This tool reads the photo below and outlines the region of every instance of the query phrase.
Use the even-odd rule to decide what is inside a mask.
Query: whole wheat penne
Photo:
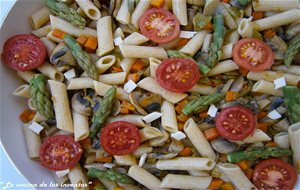
[[[97,55],[100,57],[107,54],[113,50],[114,48],[113,40],[112,25],[112,20],[111,16],[105,16],[97,21],[97,30],[98,44]]]

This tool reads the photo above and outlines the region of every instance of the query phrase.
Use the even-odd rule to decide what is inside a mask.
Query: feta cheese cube
[[[114,163],[107,163],[103,164],[103,167],[108,168],[112,168],[116,166],[116,164]]]
[[[123,44],[123,41],[121,37],[116,37],[115,39],[114,37],[114,41],[113,39],[115,46],[120,46],[118,45]]]
[[[218,111],[218,107],[217,109],[216,106],[213,104],[211,104],[208,110],[207,114],[212,117],[215,117]]]
[[[76,74],[74,69],[72,69],[64,73],[65,78],[68,80],[69,80],[76,77]]]
[[[282,78],[278,78],[274,80],[275,88],[276,89],[278,89],[284,86],[286,86],[286,82],[284,77],[280,77]]]
[[[172,132],[171,137],[177,140],[181,140],[185,138],[186,138],[186,137],[185,133],[184,133],[180,131],[174,133],[173,134]]]
[[[142,118],[146,123],[150,123],[155,120],[161,117],[162,115],[162,113],[158,112],[153,112],[147,115]]]
[[[144,154],[140,157],[139,164],[138,164],[141,168],[143,166],[147,158],[147,153],[142,153]]]
[[[269,112],[267,116],[271,119],[275,119],[273,120],[278,119],[282,117],[280,113],[278,113],[275,109],[273,110],[270,112]]]
[[[137,86],[137,85],[134,81],[130,80],[124,85],[124,89],[127,93],[131,93]]]
[[[35,122],[31,122],[33,123],[30,125],[29,124],[29,129],[30,129],[34,132],[38,134],[45,128],[39,124]]]

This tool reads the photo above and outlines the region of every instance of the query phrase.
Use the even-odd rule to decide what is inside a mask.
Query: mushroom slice
[[[147,115],[148,113],[140,106],[138,102],[142,95],[142,93],[140,92],[131,92],[129,97],[130,99],[131,104],[133,104],[136,109],[139,113],[143,115]]]
[[[116,1],[117,0],[112,0],[110,1],[109,10],[109,15],[112,15],[113,12],[115,7]]]
[[[72,54],[71,53],[69,48],[63,43],[59,43],[54,49],[50,57],[50,62],[54,65],[58,67],[62,66],[63,65],[76,65],[76,61]]]
[[[114,116],[116,116],[120,113],[121,109],[121,104],[119,100],[115,100],[114,103],[112,111],[111,115],[112,114]]]
[[[161,104],[162,100],[162,97],[160,95],[151,93],[145,93],[138,99],[138,103],[146,112],[150,113],[156,111],[160,111]]]
[[[90,116],[92,110],[90,101],[86,100],[83,96],[83,92],[78,92],[74,94],[71,101],[72,103],[72,109],[78,113],[86,116]]]
[[[211,141],[211,145],[215,151],[216,151],[222,154],[227,154],[233,152],[237,149],[237,145],[234,143],[230,142],[225,139],[221,137],[220,137],[216,139]]]

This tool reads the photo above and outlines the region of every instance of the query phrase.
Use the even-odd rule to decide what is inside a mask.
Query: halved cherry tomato
[[[253,182],[256,187],[260,190],[276,189],[283,190],[292,190],[297,180],[297,174],[294,168],[286,162],[279,159],[273,158],[269,158],[271,159],[264,160],[257,164],[254,170],[253,178]]]
[[[148,10],[140,17],[139,22],[139,26],[141,33],[147,37],[154,42],[161,44],[169,42],[173,40],[179,36],[180,31],[180,27],[178,19],[171,13],[169,11],[162,9],[157,8],[153,8]]]
[[[74,166],[80,159],[83,151],[79,143],[75,141],[73,137],[69,135],[56,135],[47,138],[42,145],[39,150],[39,154],[40,160],[42,165],[47,168],[55,171],[68,169]]]
[[[229,140],[242,140],[244,139],[251,134],[252,134],[255,129],[256,125],[256,119],[252,111],[244,107],[239,105],[240,106],[234,106],[223,109],[217,116],[216,119],[216,128],[219,134],[225,138]]]
[[[15,70],[22,71],[31,70],[38,67],[39,66],[43,63],[46,57],[46,49],[44,45],[40,39],[32,35],[28,34],[20,34],[22,35],[17,35],[10,38],[6,41],[3,47],[3,52],[2,56],[5,64],[9,66],[11,68]]]
[[[105,151],[110,154],[113,155],[122,155],[129,154],[133,152],[139,147],[141,139],[139,131],[136,126],[130,123],[122,121],[118,121],[116,122],[110,123],[103,128],[100,135],[101,144]]]
[[[271,66],[274,62],[274,55],[271,48],[267,44],[260,40],[255,38],[246,38],[241,40],[236,43],[233,49],[233,58],[236,63],[241,67],[251,71],[262,71],[270,68]]]
[[[159,84],[165,89],[174,92],[184,92],[190,90],[198,81],[200,77],[200,73],[198,67],[195,62],[191,59],[183,58],[168,58],[163,61],[158,67],[156,73],[156,79]]]

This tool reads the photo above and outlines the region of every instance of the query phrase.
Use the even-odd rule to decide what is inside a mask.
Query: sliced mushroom
[[[142,94],[141,92],[134,92],[130,93],[130,96],[129,96],[131,104],[133,104],[136,109],[139,113],[143,115],[147,115],[148,113],[140,106],[138,102],[139,102],[139,98],[143,95]]]
[[[173,139],[170,145],[168,151],[169,149],[169,152],[178,154],[178,153],[184,149],[184,145],[182,141],[180,141]]]
[[[63,65],[76,65],[76,61],[72,54],[71,53],[69,48],[63,43],[59,43],[54,49],[50,57],[50,62],[54,65],[58,67],[62,66]]]
[[[233,152],[237,149],[237,145],[234,143],[232,143],[228,141],[221,137],[220,137],[216,139],[211,141],[211,144],[214,150],[222,154],[227,154]]]
[[[89,102],[88,100],[84,98],[83,93],[84,92],[78,92],[74,94],[71,101],[72,103],[72,109],[80,114],[87,116],[90,116],[92,111],[90,100]]]
[[[153,147],[163,146],[168,140],[169,138],[169,133],[165,130],[161,128],[160,130],[162,131],[163,135],[164,136],[154,138],[154,139],[149,140],[149,145]]]
[[[114,101],[114,103],[113,108],[111,114],[114,116],[116,116],[120,113],[121,109],[121,104],[119,100],[118,100]]]
[[[139,98],[138,103],[146,112],[150,113],[155,111],[159,111],[161,106],[162,99],[160,95],[149,93],[145,93]]]

